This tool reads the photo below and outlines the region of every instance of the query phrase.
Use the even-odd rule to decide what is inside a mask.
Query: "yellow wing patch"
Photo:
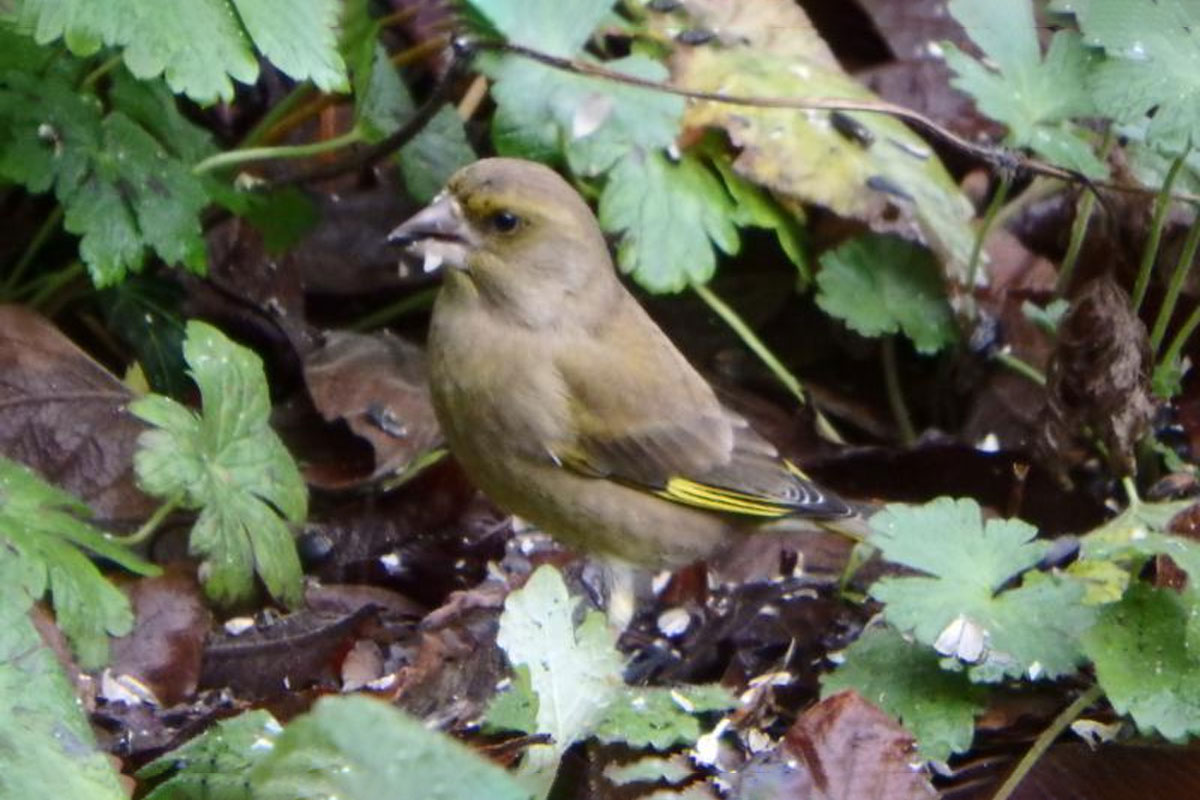
[[[664,498],[679,503],[721,512],[769,518],[778,518],[786,516],[795,511],[794,507],[772,501],[766,498],[722,488],[677,477],[669,480],[665,488],[654,493]]]

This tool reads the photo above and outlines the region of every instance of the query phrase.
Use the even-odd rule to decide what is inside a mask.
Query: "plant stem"
[[[902,390],[897,363],[894,336],[885,336],[881,342],[881,357],[887,397],[903,445],[908,446],[916,441],[916,433]]]
[[[1068,726],[1091,705],[1103,696],[1103,691],[1097,683],[1083,692],[1077,699],[1055,717],[1051,723],[1039,736],[996,793],[992,796],[992,800],[1008,800],[1041,757]]]
[[[182,493],[170,498],[158,507],[153,513],[134,533],[124,537],[112,537],[128,546],[134,546],[149,540],[153,535],[163,520],[179,506],[183,498]]]
[[[49,238],[58,227],[64,217],[64,209],[63,205],[57,205],[39,227],[6,279],[0,292],[7,297],[19,284],[21,278]]]
[[[49,299],[60,289],[85,272],[83,264],[79,261],[75,261],[66,267],[45,277],[37,290],[26,303],[30,308],[40,310]]]
[[[444,49],[449,41],[446,37],[434,37],[407,49],[394,54],[390,58],[392,65],[397,68],[403,67],[425,58]]]
[[[1064,296],[1069,287],[1077,261],[1091,221],[1098,194],[1097,188],[1089,184],[1077,202],[1068,249],[1063,259],[1055,288],[1055,294],[1060,297]],[[1115,141],[1115,136],[1111,125],[1106,132],[1100,148],[1100,160],[1106,160]]]
[[[107,59],[87,74],[81,82],[79,87],[81,91],[90,91],[100,79],[115,69],[121,64],[122,56],[116,55]]]
[[[1047,385],[1047,378],[1042,372],[1027,362],[1008,352],[998,352],[992,357],[995,361],[1015,372],[1044,387]]]
[[[203,160],[194,166],[192,170],[193,174],[198,175],[220,169],[252,162],[273,159],[291,159],[304,158],[334,151],[363,141],[362,132],[356,127],[342,135],[329,139],[303,145],[246,148],[219,153]]]
[[[968,266],[967,292],[973,292],[975,287],[979,268],[986,239],[993,225],[1009,194],[1012,184],[1011,177],[1003,175],[986,210],[974,242]]]
[[[735,311],[709,289],[706,285],[695,284],[691,287],[696,293],[738,336],[743,342],[771,371],[775,376],[803,405],[806,401],[803,388],[799,381],[778,359]]]
[[[295,109],[307,101],[309,97],[316,90],[309,84],[300,84],[295,87],[281,100],[268,110],[258,122],[239,143],[238,147],[243,149],[255,146],[269,139],[277,122],[286,117]]]
[[[1158,352],[1160,348],[1186,278],[1190,271],[1200,243],[1200,209],[1195,209],[1197,213],[1190,228],[1183,248],[1172,275],[1166,295],[1160,308],[1152,332],[1150,342],[1152,354]]]
[[[1141,501],[1132,476],[1127,476],[1122,477],[1122,485],[1126,493],[1129,507],[1140,505]]]
[[[438,287],[430,287],[408,295],[394,303],[390,304],[356,320],[349,326],[351,330],[360,331],[368,331],[381,327],[396,318],[414,311],[430,308],[438,291]]]
[[[1139,311],[1146,294],[1154,264],[1159,248],[1167,214],[1172,200],[1171,190],[1191,150],[1190,144],[1178,155],[1171,165],[1165,180],[1157,196],[1150,234],[1144,249],[1131,301],[1135,314]]]
[[[1197,306],[1178,332],[1159,363],[1173,363],[1180,358],[1184,346],[1200,325],[1200,306]]]

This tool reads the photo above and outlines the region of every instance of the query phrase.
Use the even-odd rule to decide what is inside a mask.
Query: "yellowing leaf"
[[[969,223],[973,210],[927,144],[902,123],[886,115],[755,107],[714,102],[691,103],[684,117],[685,127],[722,129],[739,152],[732,166],[740,175],[772,191],[783,200],[820,204],[840,215],[863,220],[878,232],[894,232],[927,244],[943,259],[954,282],[964,283],[974,235]],[[689,89],[735,95],[788,98],[841,98],[858,101],[875,99],[872,94],[838,69],[799,11],[786,29],[790,37],[748,25],[754,14],[778,17],[779,0],[752,0],[740,4],[738,36],[724,35],[722,43],[678,48],[671,65],[674,84]]]

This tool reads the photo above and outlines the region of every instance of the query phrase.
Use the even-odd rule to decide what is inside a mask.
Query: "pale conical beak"
[[[476,240],[457,200],[447,192],[443,192],[432,203],[389,233],[387,241],[423,258],[423,271],[432,273],[444,264],[460,269],[466,269],[467,257]]]

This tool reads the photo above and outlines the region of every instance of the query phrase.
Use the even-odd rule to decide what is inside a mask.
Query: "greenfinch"
[[[571,548],[646,567],[674,568],[714,555],[734,539],[771,522],[795,516],[829,520],[851,514],[845,502],[811,482],[740,416],[723,406],[712,389],[620,282],[596,218],[580,195],[552,169],[528,161],[496,158],[481,160],[458,171],[431,204],[394,230],[388,239],[424,259],[427,270],[444,266],[444,280],[434,306],[428,344],[431,397],[450,449],[471,480],[500,507],[527,520]]]

